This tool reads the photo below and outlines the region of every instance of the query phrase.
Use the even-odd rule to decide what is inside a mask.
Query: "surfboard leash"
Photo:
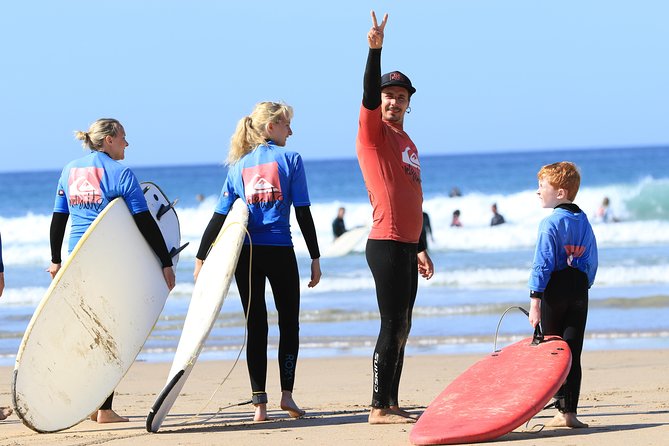
[[[524,313],[525,315],[529,317],[529,312],[522,307],[518,306],[511,306],[506,309],[501,316],[497,326],[494,339],[494,343],[493,352],[497,352],[497,339],[500,327],[503,319],[507,312],[513,309],[517,309]],[[541,328],[541,324],[537,324],[534,329],[532,344],[537,345],[544,341],[544,335]]]
[[[501,316],[496,329],[494,341],[494,352],[497,351],[496,345],[500,326],[503,319],[507,312],[514,309],[518,309],[524,314],[529,317],[529,312],[522,307],[518,306],[511,306],[506,309]],[[532,344],[536,345],[544,341],[544,336],[541,329],[540,324],[536,325],[534,332]],[[532,418],[525,423],[526,432],[531,433],[539,433],[545,428],[545,424],[538,423],[529,428],[529,424]],[[544,407],[542,411],[552,407],[558,407],[559,403],[559,399]]]
[[[190,422],[197,418],[207,407],[229,377],[238,363],[247,341],[247,336],[248,314],[251,302],[251,290],[252,282],[251,277],[253,249],[252,242],[250,234],[245,226],[238,222],[233,222],[221,232],[211,247],[216,244],[225,231],[234,225],[239,225],[244,229],[249,240],[249,284],[249,300],[245,314],[245,319],[243,341],[236,357],[230,369],[223,379],[218,385],[208,400],[198,412],[194,415],[178,425],[184,425],[188,424],[192,425],[203,424],[214,418],[223,410],[234,407],[246,405],[252,403],[251,399],[219,408],[214,414],[195,423]]]
[[[497,352],[497,340],[499,331],[502,321],[504,317],[510,310],[517,309],[524,313],[525,315],[529,317],[529,312],[522,307],[518,306],[511,306],[506,309],[502,314],[497,325],[494,338],[494,343],[493,352]]]

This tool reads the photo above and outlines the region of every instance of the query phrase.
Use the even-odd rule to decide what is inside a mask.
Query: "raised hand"
[[[373,49],[377,49],[381,48],[383,44],[384,34],[384,29],[386,25],[388,17],[388,14],[386,13],[383,18],[382,23],[378,25],[376,16],[374,11],[372,9],[371,14],[373,24],[367,36],[368,40],[369,47]]]

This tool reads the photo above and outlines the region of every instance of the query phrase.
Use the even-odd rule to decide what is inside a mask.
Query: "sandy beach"
[[[270,422],[252,423],[252,405],[226,407],[247,401],[250,394],[245,363],[239,361],[225,383],[220,382],[234,364],[230,361],[199,362],[196,366],[159,434],[148,434],[145,429],[146,414],[164,383],[169,367],[168,363],[135,363],[117,389],[113,407],[121,414],[130,417],[130,423],[103,425],[86,420],[74,427],[55,434],[38,434],[25,427],[14,414],[0,424],[0,445],[200,445],[219,444],[242,445],[408,445],[411,425],[372,426],[367,423],[368,404],[370,396],[370,362],[366,357],[304,359],[299,362],[295,399],[308,413],[303,419],[291,419],[278,407],[279,387],[276,368],[271,362],[268,378]],[[493,442],[500,445],[626,445],[660,445],[669,443],[669,357],[667,350],[645,351],[598,351],[583,353],[584,375],[579,418],[590,425],[588,429],[538,428],[554,415],[554,408],[541,412],[528,423]],[[400,395],[403,405],[419,415],[436,395],[461,372],[482,357],[475,355],[444,355],[440,356],[413,356],[406,359]],[[11,368],[0,368],[0,404],[5,405],[11,402],[10,385]]]

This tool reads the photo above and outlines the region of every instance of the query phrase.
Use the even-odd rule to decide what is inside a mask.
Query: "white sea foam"
[[[424,208],[430,217],[434,240],[430,245],[431,250],[464,251],[513,250],[534,247],[538,222],[551,212],[540,207],[534,189],[521,192],[507,195],[470,193],[460,197],[434,196],[425,200]],[[612,185],[594,188],[582,187],[576,201],[589,216],[593,216],[603,196],[609,196],[613,213],[623,221],[613,224],[605,224],[592,221],[599,247],[669,244],[669,197],[666,202],[656,196],[663,194],[669,195],[669,180],[656,180],[645,178],[632,185]],[[3,256],[6,264],[30,265],[35,264],[44,265],[49,259],[49,233],[50,215],[39,215],[31,213],[20,217],[0,218],[3,238]],[[341,205],[346,208],[345,220],[348,227],[371,224],[371,207],[368,203],[341,201],[312,204],[311,208],[322,252],[333,242],[331,223]],[[193,259],[198,249],[201,236],[212,215],[217,197],[211,196],[195,206],[178,208],[183,243],[190,242],[190,246],[181,254],[183,259]],[[292,212],[293,239],[298,255],[307,256],[307,249]],[[490,206],[494,201],[508,223],[500,226],[490,227]],[[460,209],[463,226],[458,228],[449,226],[454,209]],[[363,252],[366,240],[362,239],[354,251]]]

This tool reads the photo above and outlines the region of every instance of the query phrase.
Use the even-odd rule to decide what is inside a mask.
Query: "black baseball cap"
[[[404,88],[408,90],[410,96],[416,92],[416,89],[412,85],[410,79],[405,75],[399,71],[393,71],[383,75],[381,78],[381,88],[392,86],[399,86]]]

